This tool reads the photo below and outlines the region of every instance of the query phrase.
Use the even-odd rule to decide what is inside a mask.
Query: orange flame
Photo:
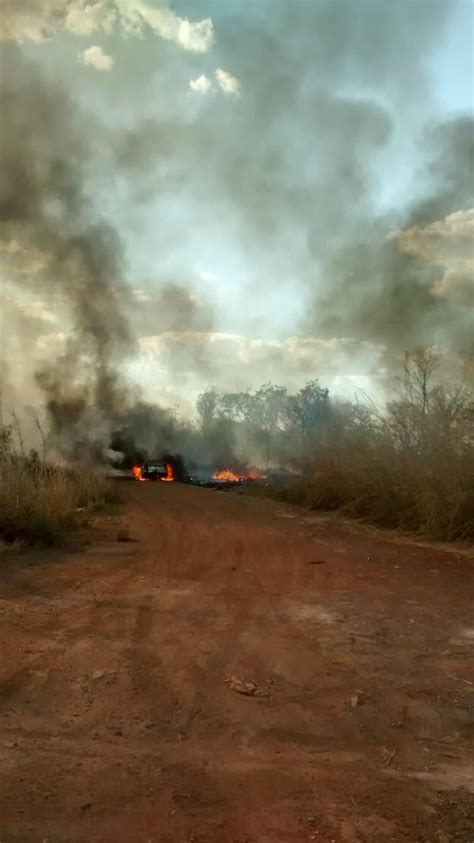
[[[164,482],[170,482],[175,480],[172,466],[170,464],[166,463],[167,476],[160,479]]]
[[[136,465],[132,467],[132,471],[134,476],[137,481],[146,482],[148,478],[143,478],[142,475],[142,470],[140,466]]]
[[[213,476],[213,480],[218,480],[237,483],[241,481],[242,478],[231,470],[221,470],[215,472]]]
[[[233,483],[239,483],[248,480],[260,480],[264,479],[268,476],[256,469],[253,469],[247,472],[238,474],[230,469],[222,470],[216,471],[213,476],[213,480],[222,481]]]
[[[266,479],[267,475],[255,469],[249,472],[246,476],[247,479],[254,480],[259,480]]]

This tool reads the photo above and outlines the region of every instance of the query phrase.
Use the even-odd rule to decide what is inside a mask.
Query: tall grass
[[[434,454],[429,458],[403,451],[396,447],[393,442],[380,440],[363,442],[360,437],[351,445],[350,441],[336,443],[313,459],[310,479],[294,482],[274,491],[275,498],[322,511],[338,511],[349,516],[361,519],[380,527],[416,532],[421,536],[440,541],[474,540],[474,459],[462,459],[459,454],[447,451]]]
[[[430,539],[445,541],[474,541],[474,397],[467,389],[458,385],[430,385],[434,361],[428,352],[408,355],[402,394],[380,412],[373,406],[333,402],[325,425],[321,427],[300,462],[304,478],[280,488],[268,488],[266,492],[281,500],[323,511],[337,511],[382,527],[415,532]]]
[[[116,488],[110,480],[94,473],[47,468],[32,460],[4,452],[0,457],[0,539],[8,543],[20,540],[30,543],[38,542],[49,545],[58,544],[71,529],[91,511],[116,498]]]

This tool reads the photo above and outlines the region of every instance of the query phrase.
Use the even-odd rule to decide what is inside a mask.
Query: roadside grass
[[[28,544],[41,543],[47,545],[59,544],[70,529],[83,522],[89,514],[116,500],[118,496],[118,489],[112,481],[96,473],[47,467],[18,456],[8,456],[0,460],[0,538],[4,546],[17,542],[24,542]]]
[[[342,444],[322,451],[321,455],[313,459],[310,477],[291,481],[282,486],[268,485],[249,486],[245,491],[251,495],[271,497],[283,502],[323,512],[337,512],[346,517],[357,519],[381,528],[405,531],[435,541],[474,541],[474,459],[466,454],[462,456],[450,450],[432,455],[431,461],[401,452],[385,443],[360,443],[345,448]]]

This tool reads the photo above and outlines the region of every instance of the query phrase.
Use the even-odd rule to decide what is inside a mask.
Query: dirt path
[[[381,843],[387,841],[435,843],[474,843],[474,560],[457,553],[389,541],[265,501],[178,485],[124,483],[126,504],[121,515],[96,526],[85,549],[30,555],[0,569],[0,840],[57,843],[112,841],[119,843],[300,843]],[[118,522],[130,524],[133,542],[117,543]]]

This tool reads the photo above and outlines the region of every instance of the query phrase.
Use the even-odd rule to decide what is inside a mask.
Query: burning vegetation
[[[159,464],[171,466],[175,480],[211,488],[246,488],[321,510],[335,510],[385,527],[409,530],[437,539],[470,539],[474,538],[474,396],[464,385],[443,384],[437,377],[438,360],[434,352],[424,351],[407,354],[398,395],[381,410],[365,398],[357,403],[333,398],[317,381],[311,381],[296,393],[268,384],[257,391],[227,394],[211,390],[201,395],[197,403],[199,422],[194,425],[175,418],[164,429],[161,415],[159,428],[144,425],[145,407],[139,412],[140,427],[129,426],[114,436],[114,449],[121,442],[128,450],[114,454],[123,467],[131,466],[140,480],[147,455],[159,452],[160,437],[166,429],[166,441],[181,450],[182,456],[162,456]],[[142,453],[142,463],[130,461],[130,454]],[[157,411],[154,407],[149,418],[155,418]],[[167,479],[163,470],[160,480]]]

